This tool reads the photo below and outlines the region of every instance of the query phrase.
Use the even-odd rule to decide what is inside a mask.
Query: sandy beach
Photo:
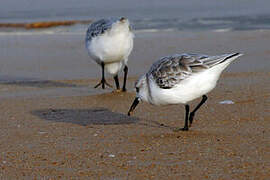
[[[138,179],[268,179],[270,175],[270,77],[269,69],[270,65],[270,31],[261,31],[236,31],[222,32],[218,31],[192,32],[171,31],[149,32],[137,32],[133,51],[129,60],[128,92],[124,93],[111,92],[113,89],[102,90],[93,88],[100,79],[101,70],[95,63],[90,60],[84,47],[84,34],[61,34],[5,35],[0,35],[0,138],[0,179]],[[149,68],[154,61],[163,56],[171,54],[186,52],[204,53],[212,55],[233,52],[240,52],[245,54],[241,58],[230,65],[223,73],[216,88],[209,94],[207,103],[197,113],[190,131],[186,132],[175,132],[171,129],[184,126],[184,105],[178,105],[159,107],[143,103],[139,105],[132,117],[127,116],[127,112],[135,96],[133,85],[137,78]],[[219,104],[225,100],[231,100],[234,104]],[[113,78],[107,75],[109,82],[113,85]],[[190,105],[193,107],[199,102],[199,98]]]

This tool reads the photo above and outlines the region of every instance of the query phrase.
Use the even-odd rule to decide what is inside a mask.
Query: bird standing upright
[[[128,115],[132,113],[139,102],[142,100],[154,105],[181,104],[185,104],[185,108],[186,112],[185,117],[185,124],[183,128],[176,129],[187,131],[191,125],[196,112],[207,99],[206,94],[214,88],[223,70],[235,59],[243,54],[238,53],[232,54],[225,54],[217,56],[211,56],[199,54],[176,54],[171,56],[167,56],[160,59],[153,64],[148,72],[139,78],[139,80],[135,83],[136,93],[136,97],[129,110]],[[189,112],[189,104],[187,103],[199,97],[203,97],[201,101],[194,109],[190,114]]]
[[[115,82],[117,90],[120,90],[119,82],[118,77],[118,73],[124,65],[124,80],[123,84],[122,91],[126,91],[126,83],[128,71],[128,65],[127,67],[128,58],[133,48],[133,41],[134,35],[131,30],[130,24],[128,19],[123,17],[119,19],[112,18],[110,19],[102,19],[92,23],[88,28],[86,35],[85,43],[88,53],[93,60],[102,67],[102,78],[100,82],[94,87],[96,88],[102,85],[102,88],[105,89],[105,85],[112,87],[111,85],[106,82],[105,78],[105,74],[104,70],[113,75]]]

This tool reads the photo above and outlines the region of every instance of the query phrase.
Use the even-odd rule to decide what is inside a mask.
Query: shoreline
[[[74,82],[88,82],[89,87],[100,79],[101,68],[89,58],[84,46],[84,34],[71,35],[69,34],[61,35],[41,34],[43,35],[15,36],[0,36],[0,52],[1,56],[0,65],[0,82],[2,89],[2,97],[21,97],[25,96],[30,97],[33,92],[36,98],[39,95],[59,96],[63,90],[65,95],[75,95],[81,92],[83,95],[97,93],[97,90],[89,90],[86,83],[81,86],[73,86]],[[129,58],[128,64],[129,68],[129,73],[128,77],[133,81],[148,70],[154,61],[166,55],[177,53],[199,53],[212,55],[225,53],[238,52],[244,53],[244,55],[232,64],[224,71],[223,75],[230,73],[242,73],[246,74],[259,73],[268,73],[270,64],[270,51],[267,45],[270,40],[270,31],[204,32],[191,32],[173,31],[167,32],[143,32],[135,33],[134,48]],[[112,77],[106,73],[106,77],[113,85]],[[128,86],[133,88],[133,84],[128,81]],[[121,70],[118,77],[122,78],[123,73]],[[10,87],[11,93],[5,88]],[[71,85],[65,82],[72,81]]]
[[[67,80],[32,80],[4,81],[6,82],[0,81],[0,99],[4,100],[7,99],[28,99],[43,98],[74,97],[79,97],[97,95],[107,93],[114,93],[115,88],[97,89],[93,88],[99,80],[97,79],[69,79]],[[246,83],[252,84],[256,85],[256,81],[252,78],[256,78],[258,82],[258,77],[262,78],[261,81],[267,81],[266,78],[270,76],[270,74],[266,72],[226,72],[221,74],[221,76],[217,86],[224,81],[226,81],[229,79],[240,79]],[[140,76],[134,76],[128,78],[127,84],[128,92],[131,93],[135,92],[134,84]],[[112,84],[114,87],[114,82],[113,78],[107,78],[108,83]],[[237,85],[238,81],[229,83],[232,84]],[[122,77],[119,79],[122,84],[123,79]]]

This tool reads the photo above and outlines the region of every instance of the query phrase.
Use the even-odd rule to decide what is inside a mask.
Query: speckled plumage
[[[223,70],[232,62],[244,54],[238,53],[233,53],[231,54],[226,54],[215,56],[210,56],[198,54],[177,54],[170,56],[163,57],[153,64],[148,72],[140,77],[138,81],[135,83],[136,91],[136,96],[128,112],[128,116],[133,112],[138,104],[141,100],[149,103],[155,105],[184,104],[185,104],[185,124],[183,128],[178,128],[174,130],[182,130],[187,131],[192,124],[195,114],[200,107],[206,102],[207,98],[206,94],[214,89]],[[189,102],[202,96],[201,102],[190,112]]]
[[[119,89],[118,73],[124,65],[123,71],[124,69],[124,80],[123,91],[125,91],[125,87],[128,70],[127,61],[128,63],[128,58],[133,48],[133,41],[134,35],[131,30],[129,20],[123,17],[116,19],[117,18],[103,19],[99,20],[90,24],[87,30],[85,40],[85,45],[89,55],[91,58],[93,60],[102,67],[102,78],[101,82],[96,87],[102,84],[102,88],[105,88],[105,84],[109,85],[106,81],[104,72],[105,70],[110,74],[114,76],[115,81],[117,89]]]
[[[116,19],[110,18],[112,19],[102,19],[92,23],[92,24],[89,25],[86,35],[86,41],[91,41],[93,37],[95,37],[102,34],[108,30],[112,28],[112,24],[116,22],[118,20]]]
[[[209,56],[201,54],[175,54],[175,55],[163,57],[153,64],[147,74],[149,76],[153,76],[153,79],[155,79],[156,84],[161,88],[165,89],[169,89],[173,87],[181,81],[185,79],[191,75],[193,73],[195,73],[200,72],[213,66],[222,61],[226,58],[226,55],[216,56]]]

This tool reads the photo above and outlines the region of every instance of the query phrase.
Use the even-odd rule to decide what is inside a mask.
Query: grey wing
[[[153,64],[148,73],[148,75],[151,75],[159,87],[165,89],[169,89],[173,87],[181,81],[185,79],[198,72],[201,72],[214,66],[225,61],[231,57],[239,54],[240,53],[237,53],[233,54],[226,54],[218,56],[211,56],[200,54],[176,54],[171,56],[167,56],[162,58]]]
[[[99,20],[89,25],[86,35],[86,41],[91,41],[93,37],[95,37],[105,33],[107,30],[111,29],[112,25],[116,20],[114,19],[103,19]]]
[[[230,54],[226,54],[214,56],[211,56],[199,54],[183,54],[181,58],[181,63],[186,65],[190,67],[192,71],[193,72],[202,71],[206,69],[210,68],[218,64],[225,62],[225,61],[235,57],[241,56],[243,54],[237,53],[234,53]]]
[[[162,58],[156,62],[152,65],[149,72],[148,71],[148,76],[152,76],[157,85],[161,88],[165,89],[169,89],[176,85],[177,84],[182,80],[187,78],[192,72],[190,68],[184,64],[182,64],[180,60],[182,56],[168,56]]]

